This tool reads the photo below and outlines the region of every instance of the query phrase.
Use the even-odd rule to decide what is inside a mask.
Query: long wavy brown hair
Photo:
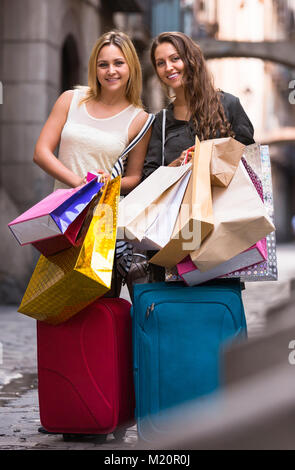
[[[174,46],[185,66],[184,81],[184,86],[185,98],[187,103],[197,132],[200,140],[204,140],[216,137],[225,137],[230,136],[234,137],[234,133],[226,117],[220,98],[220,90],[214,88],[213,78],[207,67],[205,59],[199,46],[189,37],[185,34],[180,32],[163,32],[154,39],[151,48],[151,60],[156,71],[155,51],[158,45],[168,42]],[[169,87],[164,86],[170,99]]]

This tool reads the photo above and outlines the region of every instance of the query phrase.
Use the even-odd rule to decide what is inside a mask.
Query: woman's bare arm
[[[41,132],[36,144],[34,154],[33,161],[54,178],[71,187],[75,187],[83,184],[83,179],[74,173],[60,162],[53,153],[58,146],[63,128],[66,121],[71,102],[73,95],[73,91],[69,90],[61,94],[54,105],[52,110]]]

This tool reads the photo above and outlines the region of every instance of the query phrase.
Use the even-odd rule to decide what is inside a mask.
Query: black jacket
[[[173,113],[173,102],[168,106],[166,115],[165,162],[166,166],[181,155],[182,151],[194,145],[195,143],[195,132],[192,119],[189,121],[176,120]],[[254,131],[253,127],[238,98],[228,93],[221,92],[221,101],[227,118],[231,125],[232,129],[235,134],[235,139],[246,145],[254,143],[253,135]],[[143,180],[147,177],[162,164],[162,121],[163,111],[160,111],[156,116],[153,126],[151,138],[149,144],[144,166],[143,175]]]

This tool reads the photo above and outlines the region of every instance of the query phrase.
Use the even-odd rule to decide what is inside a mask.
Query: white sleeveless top
[[[143,109],[130,105],[119,113],[111,117],[102,119],[93,117],[88,113],[85,102],[79,105],[80,100],[85,96],[85,89],[75,89],[73,95],[67,119],[62,131],[61,135],[58,158],[64,165],[82,178],[85,177],[88,171],[96,171],[100,169],[111,174],[114,165],[128,143],[128,133],[129,127],[134,118]],[[68,188],[68,186],[55,179],[54,190],[62,188]]]

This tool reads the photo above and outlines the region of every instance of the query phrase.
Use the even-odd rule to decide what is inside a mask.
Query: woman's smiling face
[[[163,42],[162,44],[158,45],[155,51],[155,58],[156,70],[159,77],[162,82],[166,85],[174,89],[176,89],[183,86],[183,80],[185,69],[185,65],[175,47],[169,42]]]
[[[97,58],[97,78],[102,88],[104,88],[107,90],[119,91],[121,89],[125,91],[126,87],[129,77],[129,67],[125,58],[120,48],[112,44],[103,47],[100,51]]]

